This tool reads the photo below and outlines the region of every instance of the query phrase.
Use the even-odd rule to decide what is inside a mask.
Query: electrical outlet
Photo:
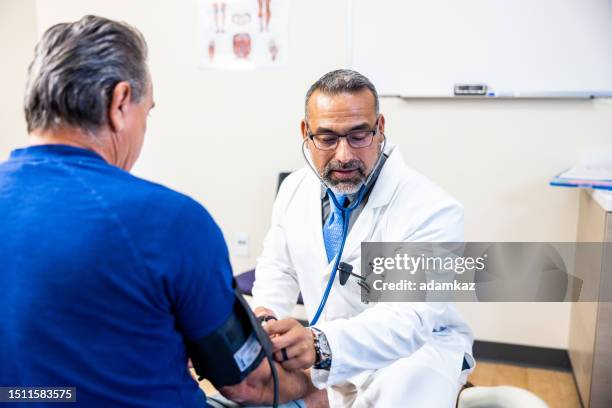
[[[235,235],[235,248],[234,255],[240,257],[249,257],[249,237],[247,232],[237,232]]]

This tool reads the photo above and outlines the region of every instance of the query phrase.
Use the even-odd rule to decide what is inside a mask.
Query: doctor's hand
[[[254,308],[254,311],[253,311],[256,317],[265,316],[271,316],[276,317],[275,313],[270,309],[261,306]]]
[[[284,319],[276,321],[270,321],[266,324],[265,329],[270,336],[273,346],[275,360],[278,361],[286,370],[306,369],[310,368],[315,362],[316,358],[313,335],[310,329],[301,325],[296,319]]]

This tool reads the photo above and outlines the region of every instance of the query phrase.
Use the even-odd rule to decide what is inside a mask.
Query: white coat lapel
[[[307,225],[307,236],[306,245],[310,245],[312,249],[312,254],[313,270],[326,271],[327,275],[329,271],[326,252],[323,239],[322,224],[322,212],[320,194],[321,189],[319,180],[313,175],[306,181],[308,184],[307,192],[304,198],[305,206],[305,225]]]
[[[361,243],[365,241],[368,241],[375,226],[375,210],[367,203],[348,234],[342,258],[343,261],[351,263],[359,256]]]
[[[355,222],[348,235],[342,260],[346,262],[353,262],[360,254],[361,243],[370,241],[381,208],[389,203],[398,185],[403,159],[397,149],[391,144],[387,151],[389,156],[385,163],[371,192],[365,207]]]

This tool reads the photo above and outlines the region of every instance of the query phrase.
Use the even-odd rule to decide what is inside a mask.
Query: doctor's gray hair
[[[145,94],[149,79],[146,62],[148,51],[144,38],[138,30],[125,23],[119,22],[100,17],[88,15],[75,22],[57,24],[47,30],[35,48],[35,56],[29,67],[24,102],[25,116],[29,133],[35,129],[51,129],[63,126],[71,126],[90,132],[95,132],[108,121],[108,110],[115,86],[122,81],[126,81],[130,84],[132,102],[138,103]]]
[[[370,90],[374,97],[375,101],[375,114],[379,115],[379,98],[376,88],[368,78],[356,71],[347,69],[339,69],[327,73],[320,78],[311,86],[307,92],[305,100],[305,117],[308,117],[308,104],[311,97],[315,91],[319,91],[325,94],[332,95],[343,93],[355,93],[365,89]]]

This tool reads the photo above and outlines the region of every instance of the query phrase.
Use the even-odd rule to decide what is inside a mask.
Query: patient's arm
[[[222,387],[220,391],[222,395],[229,399],[242,405],[268,405],[272,404],[274,395],[274,386],[268,361],[264,359],[257,368],[253,371],[240,383],[235,385]],[[286,370],[280,365],[274,362],[279,378],[279,403],[283,403],[302,398],[306,395],[316,390],[312,384],[307,372],[301,370],[291,371]]]

